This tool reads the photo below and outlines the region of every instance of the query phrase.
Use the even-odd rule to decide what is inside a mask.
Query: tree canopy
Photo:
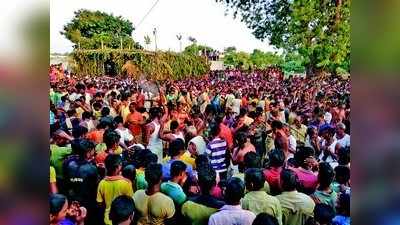
[[[234,17],[241,16],[241,20],[252,30],[256,38],[263,40],[268,39],[271,44],[278,48],[282,48],[288,52],[301,55],[307,74],[310,75],[323,71],[336,73],[340,70],[349,70],[350,60],[350,0],[270,0],[266,1],[262,0],[245,1],[239,0],[215,0],[218,2],[223,2],[228,8],[233,9],[233,13]]]
[[[188,54],[195,55],[199,55],[200,50],[202,52],[208,51],[207,52],[213,51],[213,48],[207,46],[201,45],[199,45],[195,43],[192,44],[186,47],[185,48],[183,52],[183,53]]]
[[[131,36],[134,29],[132,22],[119,16],[116,16],[98,11],[91,11],[82,9],[75,12],[72,20],[64,26],[63,31],[60,32],[63,35],[74,44],[74,49],[80,48],[81,49],[100,49],[103,42],[103,47],[112,48],[116,49],[121,47],[121,40],[123,48],[141,48],[141,46],[133,40]]]

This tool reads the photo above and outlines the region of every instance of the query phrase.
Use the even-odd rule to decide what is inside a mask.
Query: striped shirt
[[[206,148],[206,152],[210,160],[211,164],[211,165],[216,172],[219,173],[227,171],[226,159],[226,155],[227,145],[226,141],[218,137],[216,138],[215,138],[207,144]]]

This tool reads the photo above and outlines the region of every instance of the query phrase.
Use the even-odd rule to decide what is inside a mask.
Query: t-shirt
[[[313,212],[315,205],[314,201],[307,195],[303,193],[295,191],[291,191],[289,192],[284,192],[281,194],[276,196],[281,204],[282,210],[282,222],[284,225],[305,224],[308,218],[313,217]]]
[[[55,183],[56,181],[56,173],[54,167],[50,166],[50,183]]]
[[[146,180],[145,181],[145,177],[144,170],[140,169],[136,169],[136,190],[142,190],[147,188],[148,186],[148,184]]]
[[[331,193],[323,192],[325,191],[316,190],[314,194],[312,196],[318,199],[319,199],[320,202],[328,205],[332,207],[333,210],[335,210],[335,208],[337,197],[337,193],[334,191],[329,192]]]
[[[338,142],[341,146],[342,147],[349,147],[350,145],[350,135],[346,134],[345,134],[343,138],[339,139],[337,137],[335,133],[334,139],[337,140],[337,144]]]
[[[105,203],[106,208],[104,217],[104,221],[106,225],[110,225],[112,224],[110,220],[109,219],[109,214],[112,201],[117,197],[123,195],[131,196],[133,195],[133,191],[131,183],[128,179],[126,179],[121,176],[113,176],[111,177],[106,177],[102,180],[100,182],[98,186],[97,192],[97,196],[96,201],[100,203]]]
[[[141,134],[142,130],[141,125],[138,123],[141,123],[144,119],[141,113],[137,112],[132,112],[134,113],[129,114],[127,118],[127,122],[131,124],[127,125],[129,126],[129,130],[130,130],[132,134],[136,136]],[[135,123],[137,124],[132,124]]]
[[[182,205],[182,210],[181,208],[182,215],[190,220],[192,225],[207,225],[209,217],[220,209],[225,203],[221,201],[220,201],[213,197],[208,195],[200,195],[202,196],[198,196],[191,198]]]
[[[306,170],[300,167],[298,168],[291,168],[297,175],[299,181],[307,194],[312,194],[315,190],[318,184],[318,180],[317,175],[312,172],[313,171]]]
[[[242,208],[250,211],[256,214],[257,215],[260,213],[267,213],[277,219],[280,225],[282,225],[282,209],[279,201],[276,197],[269,195],[264,191],[251,191],[246,194],[241,200],[241,204]]]
[[[278,168],[273,168],[265,169],[264,172],[264,176],[267,182],[269,183],[271,191],[272,194],[276,194],[280,192],[280,174],[282,170],[282,168],[280,167]]]
[[[164,180],[168,180],[171,179],[170,170],[172,163],[178,159],[171,159],[162,165],[163,178]],[[187,167],[186,168],[186,172],[187,172],[189,177],[193,178],[194,176],[193,170],[192,166],[186,163],[185,163]]]
[[[137,190],[133,196],[136,208],[139,213],[139,217],[138,224],[164,224],[164,220],[172,217],[175,213],[175,207],[172,199],[166,195],[160,192],[158,192],[150,196],[146,194],[146,190]]]
[[[114,130],[120,135],[120,141],[118,142],[123,143],[130,141],[134,140],[133,139],[133,137],[129,129],[125,128],[119,129],[121,128],[118,128]]]
[[[207,154],[210,160],[211,165],[216,172],[218,173],[227,171],[226,159],[226,155],[227,145],[226,141],[221,139],[222,138],[217,137],[207,144],[206,150],[206,154]]]
[[[86,137],[87,139],[92,141],[96,143],[97,144],[101,143],[103,142],[103,138],[104,130],[94,130],[86,134]]]
[[[54,167],[57,177],[57,179],[62,179],[63,177],[63,171],[62,166],[63,168],[63,162],[66,157],[71,154],[72,150],[70,146],[61,147],[56,145],[50,145],[51,156],[50,157],[50,165]]]
[[[181,205],[186,199],[186,195],[180,185],[171,181],[166,182],[162,183],[160,188],[162,193],[163,193],[170,197],[177,205]]]
[[[220,123],[220,131],[219,136],[227,142],[228,147],[232,147],[233,145],[233,138],[231,130],[226,125],[222,123]]]

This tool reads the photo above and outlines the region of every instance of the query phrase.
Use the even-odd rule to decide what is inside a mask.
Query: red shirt
[[[130,113],[127,117],[128,127],[132,134],[136,136],[141,134],[142,130],[142,128],[140,124],[144,119],[141,113],[140,113],[136,111],[132,113]],[[135,123],[137,124],[134,124]]]
[[[300,168],[291,168],[297,175],[300,183],[302,184],[304,188],[310,191],[317,189],[318,181],[317,175],[316,175],[311,171],[298,167]]]
[[[264,176],[266,180],[270,186],[270,189],[273,190],[277,191],[281,189],[280,186],[280,174],[282,170],[283,169],[281,167],[277,168],[270,167],[272,168],[266,169],[264,171]]]
[[[230,131],[229,127],[222,123],[220,123],[220,131],[219,136],[224,139],[227,143],[228,147],[231,149],[233,146],[233,136],[231,130]]]

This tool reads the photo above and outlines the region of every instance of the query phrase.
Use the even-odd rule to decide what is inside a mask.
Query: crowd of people
[[[252,225],[308,225],[321,224],[350,225],[350,84],[348,80],[333,76],[312,78],[297,76],[285,78],[277,68],[263,71],[242,71],[238,70],[211,72],[205,77],[173,81],[134,80],[130,78],[108,77],[78,77],[71,74],[50,84],[50,224],[84,224],[88,225],[113,224]]]

